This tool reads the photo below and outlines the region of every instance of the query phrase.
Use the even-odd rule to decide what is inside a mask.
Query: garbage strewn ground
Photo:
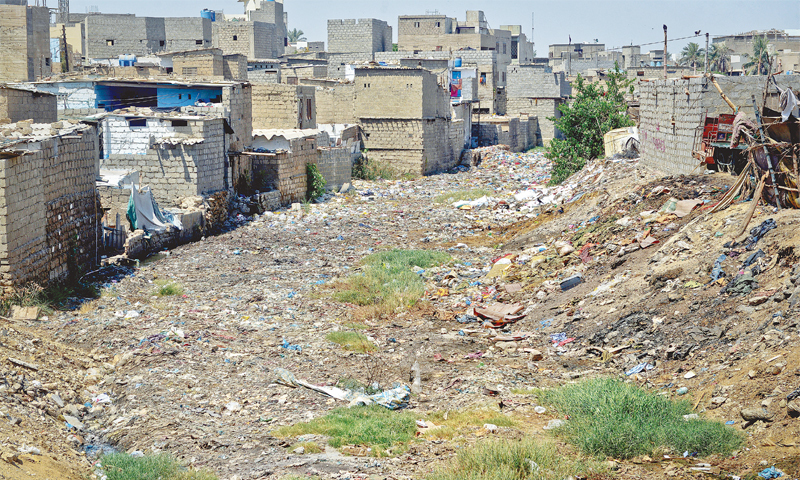
[[[576,452],[545,428],[568,420],[542,405],[530,391],[597,377],[621,378],[669,398],[689,401],[695,413],[745,433],[745,446],[730,455],[700,458],[687,451],[613,462],[610,471],[619,478],[665,477],[686,478],[702,472],[746,476],[774,467],[790,475],[800,475],[796,391],[800,383],[797,322],[800,282],[798,217],[795,211],[758,207],[746,234],[738,238],[750,203],[741,201],[720,212],[710,212],[737,180],[726,174],[666,178],[625,157],[596,161],[560,186],[548,188],[549,162],[540,152],[517,154],[494,147],[481,149],[481,165],[409,181],[355,182],[349,191],[328,196],[320,203],[238,220],[228,232],[163,253],[133,269],[116,268],[95,275],[103,283],[102,296],[73,310],[7,324],[2,343],[8,357],[37,365],[36,371],[9,360],[4,365],[8,416],[22,420],[5,449],[15,454],[27,446],[41,449],[30,461],[52,456],[79,469],[89,467],[98,450],[172,453],[185,465],[212,470],[225,479],[280,478],[291,473],[329,478],[422,478],[465,446],[489,438],[555,441],[560,452]],[[344,280],[365,274],[364,257],[393,248],[444,252],[453,260],[413,271],[424,280],[423,298],[408,309],[375,318],[375,310],[334,299]],[[418,440],[385,449],[380,457],[363,445],[330,446],[325,435],[280,436],[281,428],[313,421],[354,402],[403,407],[417,419]],[[353,332],[361,345],[346,349],[336,332]],[[454,420],[459,412],[473,412],[474,420]]]

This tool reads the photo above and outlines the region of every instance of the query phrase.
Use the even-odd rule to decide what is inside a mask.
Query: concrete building
[[[58,113],[56,95],[30,88],[20,88],[3,85],[0,89],[0,118],[7,123],[14,123],[26,120],[31,120],[35,123],[53,123],[57,121]]]
[[[392,28],[387,22],[376,19],[335,19],[328,21],[328,51],[327,55],[328,77],[343,80],[352,80],[352,67],[349,71],[347,66],[356,65],[363,65],[375,60],[375,54],[381,52],[391,52],[393,48]],[[346,75],[350,71],[350,76]]]
[[[283,40],[276,25],[258,21],[233,20],[231,21],[218,21],[213,23],[213,47],[222,49],[225,55],[236,54],[244,55],[250,60],[276,58],[282,54],[283,48]]]
[[[363,131],[364,147],[369,150],[369,160],[386,164],[398,173],[429,174],[449,169],[458,163],[471,127],[468,114],[454,122],[449,92],[439,85],[435,74],[423,69],[358,67],[355,72],[353,114]]]
[[[512,65],[509,69],[509,85],[507,89],[507,103],[506,107],[507,115],[527,118],[533,116],[538,117],[539,135],[545,143],[554,138],[561,138],[561,133],[555,127],[553,122],[548,117],[560,118],[561,114],[558,108],[561,105],[567,103],[571,94],[571,86],[563,72],[552,72],[551,68],[532,65]]]
[[[120,56],[132,56],[140,57],[165,52],[194,50],[212,47],[212,23],[210,19],[198,17],[170,17],[166,18],[148,17],[139,17],[129,14],[96,14],[85,16],[84,36],[85,56],[89,62],[119,65]]]
[[[484,13],[480,11],[467,11],[466,20],[462,22],[442,15],[399,16],[398,36],[398,51],[375,55],[376,61],[387,61],[399,64],[399,60],[392,57],[411,58],[447,58],[453,60],[460,59],[465,65],[477,67],[479,75],[479,92],[480,104],[475,110],[483,114],[505,114],[505,88],[507,84],[507,67],[512,64],[513,36],[512,31],[500,29],[490,29]],[[521,33],[516,35],[518,58],[520,48],[525,51],[523,56],[528,55],[528,44]]]
[[[101,122],[102,134],[102,157],[99,165],[102,170],[138,171],[143,183],[151,186],[154,197],[160,206],[178,206],[182,198],[210,194],[232,188],[231,174],[228,164],[225,137],[224,119],[189,115],[157,115],[143,111],[134,114],[112,113],[105,116]]]
[[[211,48],[206,49],[202,49],[168,53],[159,56],[163,59],[169,59],[171,63],[172,72],[182,77],[198,77],[213,80],[220,80],[224,79],[224,68],[223,53],[221,49]]]
[[[639,86],[640,98],[640,123],[641,157],[643,163],[670,174],[702,173],[700,160],[693,158],[692,151],[698,149],[703,132],[702,125],[706,116],[716,116],[721,113],[732,114],[731,109],[720,96],[715,87],[705,78],[677,79],[642,81]],[[764,92],[764,76],[715,76],[722,90],[732,102],[746,112],[752,113],[752,95],[760,100]],[[776,82],[783,88],[789,87],[796,91],[800,89],[800,75],[776,75]],[[779,97],[776,89],[772,87],[768,90],[767,107],[777,110]]]
[[[523,31],[521,25],[501,25],[499,30],[507,30],[511,32],[511,55],[512,63],[523,64],[528,64],[533,62],[535,57],[534,43],[528,41],[527,37]]]
[[[253,84],[252,89],[252,121],[254,130],[273,129],[315,129],[317,125],[316,112],[316,91],[315,87],[278,84]]]
[[[371,53],[391,51],[393,46],[392,28],[387,22],[376,19],[349,19],[341,20],[328,20],[327,26],[328,36],[328,54],[353,53]]]
[[[462,51],[430,51],[410,52],[406,51],[375,53],[375,60],[392,65],[412,66],[416,60],[418,66],[425,68],[427,63],[432,69],[437,67],[436,60],[445,61],[461,62],[463,68],[474,68],[477,72],[478,85],[477,90],[477,98],[478,102],[474,107],[475,112],[484,115],[501,115],[505,113],[505,87],[507,83],[507,69],[509,64],[504,64],[499,58],[496,51],[460,50]]]
[[[50,13],[48,7],[28,6],[28,0],[0,0],[0,66],[0,81],[7,82],[21,82],[36,81],[42,77],[49,76],[52,70],[52,60],[49,30]]]
[[[95,267],[97,259],[96,239],[99,229],[98,207],[96,203],[95,181],[98,151],[97,132],[94,127],[83,125],[70,125],[18,123],[4,126],[5,130],[15,130],[23,136],[12,141],[4,140],[0,158],[0,198],[3,206],[0,217],[0,286],[5,290],[32,282],[42,285],[71,278],[78,278]]]
[[[753,31],[732,35],[714,37],[711,43],[716,44],[725,43],[731,54],[730,62],[732,71],[742,72],[744,64],[748,63],[753,52],[753,41],[755,37],[766,37],[768,42],[768,52],[777,58],[775,68],[780,71],[790,71],[797,73],[800,69],[800,31],[773,30],[764,31]]]

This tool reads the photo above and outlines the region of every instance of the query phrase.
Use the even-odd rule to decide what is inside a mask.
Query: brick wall
[[[329,190],[334,190],[339,188],[345,183],[349,183],[352,178],[352,160],[349,148],[345,146],[341,147],[325,147],[319,146],[318,153],[317,165],[320,172],[327,182],[326,187]]]
[[[454,24],[457,23],[455,19],[444,16],[425,15],[427,16],[400,16],[398,20],[398,34],[404,36],[427,35],[440,35],[453,33]]]
[[[508,68],[508,86],[506,92],[508,98],[552,98],[567,97],[571,95],[571,87],[563,72],[552,73],[548,72],[546,68],[532,65],[513,65]]]
[[[247,72],[247,80],[254,84],[274,84],[281,83],[281,75],[280,70],[252,70]]]
[[[458,141],[459,135],[463,135],[461,129],[451,135],[451,128],[459,129],[446,118],[431,118],[429,119],[361,119],[364,136],[364,147],[369,150],[369,160],[387,164],[398,173],[410,173],[418,175],[426,175],[449,169],[457,165],[463,146],[463,137]]]
[[[392,27],[384,21],[376,19],[348,19],[344,20],[328,20],[328,53],[370,53],[388,51],[392,51]]]
[[[49,10],[45,7],[39,7],[20,5],[0,5],[0,68],[0,81],[34,81],[43,76],[48,76],[51,71],[51,59],[49,33]]]
[[[212,22],[208,19],[199,17],[164,17],[165,51],[180,51],[202,49],[211,47],[213,42],[212,31]]]
[[[222,49],[225,55],[238,54],[245,55],[249,60],[277,58],[282,50],[283,41],[275,24],[259,22],[234,21],[230,22],[218,21],[212,23],[213,35],[213,47]]]
[[[328,69],[327,65],[307,65],[303,66],[299,66],[281,67],[281,76],[283,83],[289,83],[291,78],[295,79],[302,78],[326,78]]]
[[[162,208],[179,205],[179,199],[190,196],[203,195],[231,188],[231,180],[226,158],[223,119],[189,120],[187,126],[172,126],[172,120],[159,118],[148,118],[146,127],[131,127],[126,117],[107,117],[103,122],[104,158],[99,162],[102,169],[139,171],[141,185],[150,185],[154,196]]]
[[[241,54],[223,55],[223,75],[225,80],[231,80],[248,81],[248,68],[247,57]]]
[[[316,124],[315,87],[277,84],[257,84],[252,86],[252,120],[254,129],[268,129],[272,128],[285,129],[303,129],[316,128]]]
[[[354,110],[355,102],[355,84],[341,84],[329,88],[323,87],[318,87],[316,91],[316,100],[317,122],[320,124],[353,124],[358,123]]]
[[[85,42],[87,58],[99,59],[116,58],[120,55],[134,54],[140,56],[167,51],[184,51],[212,47],[212,21],[199,17],[172,17],[168,18],[152,17],[138,17],[128,14],[98,14],[87,16],[85,22]]]
[[[711,116],[732,112],[709,81],[703,78],[695,78],[687,80],[677,79],[659,80],[640,83],[640,134],[642,162],[667,173],[684,174],[701,171],[699,160],[692,158],[692,149],[702,132],[698,130],[706,112]],[[752,94],[761,103],[765,80],[764,76],[747,76],[743,77],[716,77],[721,89],[741,111],[753,117]],[[777,75],[775,80],[782,88],[789,87],[796,91],[800,89],[800,75]],[[777,95],[773,86],[767,106],[776,107]]]
[[[0,119],[9,119],[11,123],[23,120],[31,119],[36,123],[52,123],[57,121],[58,114],[57,105],[57,97],[51,94],[34,92],[9,88],[0,88]]]
[[[254,188],[258,189],[263,188],[279,191],[282,205],[286,205],[303,201],[306,197],[307,191],[307,163],[317,164],[318,158],[317,142],[315,136],[290,140],[290,150],[274,153],[247,153],[251,158],[251,162],[253,173]]]
[[[566,99],[556,98],[508,98],[506,102],[506,111],[509,116],[516,116],[520,117],[533,116],[538,117],[539,135],[542,140],[546,142],[555,138],[562,138],[561,132],[556,129],[554,123],[547,117],[553,117],[557,118],[561,116],[558,106],[566,102]]]
[[[0,283],[4,288],[31,282],[45,283],[66,278],[69,273],[76,274],[89,271],[95,264],[95,235],[98,222],[97,217],[95,184],[96,144],[97,134],[93,127],[89,127],[67,138],[52,138],[42,141],[40,149],[28,155],[4,158],[0,162],[0,200],[3,206],[0,210]]]
[[[363,64],[374,61],[375,57],[375,54],[370,52],[365,52],[361,53],[328,53],[328,68],[327,77],[333,79],[344,80],[346,72],[345,65],[351,64]]]
[[[190,52],[180,53],[173,55],[173,70],[176,75],[187,77],[197,77],[220,80],[224,79],[224,69],[222,52],[219,48],[200,52]]]

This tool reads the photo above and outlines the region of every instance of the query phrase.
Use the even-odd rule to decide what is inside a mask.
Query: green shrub
[[[307,166],[307,198],[310,200],[315,200],[325,194],[327,183],[323,176],[320,172],[316,164],[310,163]]]
[[[173,296],[181,296],[185,293],[183,287],[179,284],[171,281],[163,280],[158,280],[155,282],[158,288],[157,287],[156,295],[160,297]]]
[[[653,455],[658,449],[667,448],[680,453],[686,451],[695,452],[703,456],[716,453],[727,454],[739,447],[743,440],[741,434],[719,422],[705,419],[686,420],[682,417],[693,412],[691,404],[685,400],[677,402],[616,379],[603,378],[591,380],[550,390],[539,391],[537,395],[542,402],[550,405],[560,413],[570,416],[570,420],[558,431],[588,455],[626,459],[641,455]]]
[[[615,63],[615,70],[609,73],[605,88],[597,83],[587,83],[580,74],[572,87],[575,93],[573,102],[559,105],[560,117],[547,117],[563,135],[565,139],[553,139],[550,143],[547,157],[553,161],[553,169],[550,184],[555,185],[561,183],[574,173],[582,169],[587,162],[603,156],[604,152],[604,134],[614,129],[633,126],[634,122],[626,113],[627,105],[624,99],[625,90],[629,89],[633,92],[632,80],[628,79]]]

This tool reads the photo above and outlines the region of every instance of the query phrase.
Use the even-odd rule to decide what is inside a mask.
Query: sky
[[[676,54],[691,40],[703,46],[707,31],[712,37],[765,29],[800,29],[800,0],[491,0],[408,0],[396,1],[374,0],[283,0],[289,19],[289,27],[303,30],[309,41],[327,41],[327,19],[350,18],[376,18],[387,21],[393,28],[396,42],[398,15],[417,15],[435,12],[464,21],[466,10],[484,10],[491,28],[521,24],[527,36],[531,34],[532,17],[534,24],[533,39],[538,56],[546,56],[549,44],[568,42],[570,35],[573,42],[604,42],[607,49],[633,44],[643,45],[642,52],[663,47],[663,24],[668,26],[669,43],[668,50]],[[131,2],[116,0],[70,0],[71,12],[82,13],[93,7],[104,13],[134,13],[140,16],[198,16],[203,8],[238,14],[243,12],[243,4],[235,0],[136,0]],[[46,0],[51,8],[57,7],[58,0]],[[700,37],[685,39],[698,31],[702,32]]]

